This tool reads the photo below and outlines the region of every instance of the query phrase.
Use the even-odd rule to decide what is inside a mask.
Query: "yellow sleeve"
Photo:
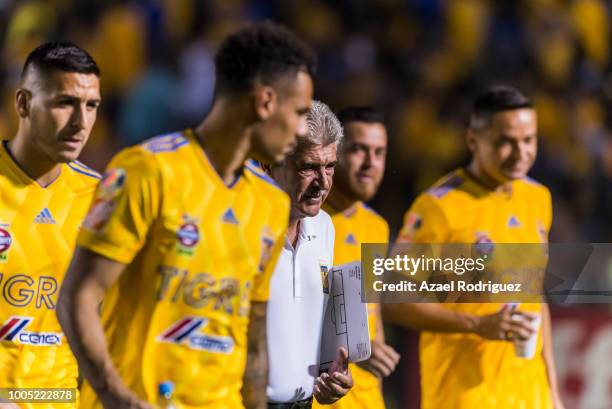
[[[376,303],[367,303],[368,316],[369,334],[371,340],[379,340],[384,342],[384,330],[380,310],[380,305],[377,301]],[[377,243],[385,243],[385,248],[384,255],[387,256],[389,245],[389,226],[385,219],[380,216],[378,216],[373,224],[371,225],[373,234],[372,238],[372,242]]]
[[[448,223],[438,200],[429,194],[422,194],[416,200],[404,216],[404,222],[397,239],[397,243],[444,243],[447,239],[449,230]]]
[[[103,256],[121,263],[129,264],[144,244],[149,228],[159,213],[161,204],[161,178],[158,164],[153,155],[140,147],[133,147],[122,151],[111,161],[103,178],[99,185],[77,241],[79,245]]]
[[[385,244],[384,249],[384,256],[388,255],[389,247],[389,241],[390,235],[388,223],[387,224],[386,220],[379,216],[375,223],[370,224],[372,235],[369,237],[367,242]]]
[[[385,240],[381,242],[388,243],[389,241],[390,235],[389,226],[385,219],[384,221],[383,219],[383,227],[384,225],[383,233],[381,237],[382,238]]]
[[[553,212],[552,209],[552,199],[550,191],[544,186],[545,195],[544,193],[544,212],[543,221],[546,231],[547,235],[550,231],[552,223]]]
[[[268,260],[263,267],[263,271],[255,276],[253,289],[251,296],[252,301],[258,301],[262,302],[267,301],[269,297],[270,281],[285,241],[286,230],[284,230],[282,235],[274,243],[270,243],[269,247],[263,251],[269,254],[261,257]]]
[[[373,232],[368,238],[368,242],[377,243],[388,243],[389,239],[389,226],[385,219],[381,216],[377,215],[375,219],[371,221],[369,225],[369,231]]]

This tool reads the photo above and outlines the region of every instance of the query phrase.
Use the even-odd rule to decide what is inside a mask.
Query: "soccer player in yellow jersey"
[[[340,264],[361,260],[361,243],[387,243],[389,239],[389,229],[385,220],[364,203],[374,196],[383,178],[387,148],[387,133],[382,114],[370,107],[348,107],[339,112],[338,117],[344,127],[345,137],[338,156],[339,162],[334,175],[334,186],[324,206],[325,210],[331,215],[335,230],[334,263]],[[370,359],[362,363],[350,365],[354,381],[354,386],[345,397],[334,404],[333,408],[359,409],[370,409],[385,408],[381,387],[381,379],[393,371],[399,359],[399,354],[390,346],[385,344],[379,306],[375,304],[368,304],[369,322],[372,351]]]
[[[563,408],[559,396],[551,347],[550,315],[547,304],[521,304],[516,312],[501,304],[472,303],[464,304],[384,304],[383,311],[385,318],[421,330],[420,349],[422,408],[536,409]],[[488,243],[494,249],[496,243],[546,243],[551,221],[551,197],[547,188],[526,176],[535,161],[537,150],[537,117],[531,101],[513,87],[500,85],[491,87],[476,99],[467,132],[467,143],[472,155],[469,165],[447,175],[427,191],[419,196],[406,214],[398,242],[431,243]],[[511,338],[525,339],[534,332],[530,323],[537,313],[542,316],[535,359],[525,359],[515,356]]]
[[[97,109],[100,102],[99,81],[100,72],[94,60],[82,49],[70,43],[47,43],[38,47],[30,53],[24,65],[19,86],[15,95],[15,104],[19,120],[18,132],[13,139],[2,141],[0,150],[0,388],[73,388],[70,394],[74,397],[78,374],[77,365],[56,318],[56,308],[59,289],[73,250],[78,228],[88,209],[99,175],[76,160],[87,141],[96,119]],[[19,403],[22,408],[49,408],[54,405]],[[75,407],[73,403],[61,405],[66,408]]]
[[[159,384],[169,381],[174,384],[173,399],[183,408],[264,408],[266,404],[267,365],[266,310],[270,277],[288,224],[289,198],[249,157],[265,163],[281,161],[298,134],[306,133],[306,115],[312,102],[314,57],[309,48],[287,29],[267,22],[245,27],[226,38],[215,55],[216,73],[215,98],[211,112],[195,129],[158,137],[119,153],[109,165],[77,242],[78,246],[59,299],[59,318],[86,380],[81,398],[82,408],[146,408],[157,402]],[[102,318],[97,316],[102,301]]]

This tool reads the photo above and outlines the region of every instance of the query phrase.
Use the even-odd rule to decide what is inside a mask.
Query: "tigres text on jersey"
[[[246,162],[241,174],[230,187],[225,185],[212,166],[191,130],[154,138],[120,153],[112,160],[96,194],[78,241],[79,245],[108,258],[126,264],[126,269],[104,298],[102,316],[107,342],[113,361],[126,385],[142,398],[152,402],[156,400],[158,383],[171,380],[175,385],[174,397],[184,408],[242,408],[240,391],[246,359],[247,328],[251,301],[267,301],[270,275],[282,245],[288,223],[289,198],[253,161]],[[82,407],[87,408],[97,405],[93,390],[86,384],[82,392]]]

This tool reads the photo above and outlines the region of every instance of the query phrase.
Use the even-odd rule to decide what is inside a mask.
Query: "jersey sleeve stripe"
[[[176,132],[171,134],[154,137],[146,141],[142,144],[146,149],[153,153],[170,152],[174,151],[183,146],[189,143],[188,139],[184,137],[183,132]]]
[[[253,168],[253,164],[249,162],[245,165],[245,168],[251,172],[254,175],[263,180],[276,187],[277,188],[282,190],[278,184],[270,177],[263,172],[264,171],[257,168]]]
[[[80,168],[76,167],[73,163],[69,163],[68,165],[70,168],[78,173],[94,178],[99,180],[101,179],[101,175],[100,175],[96,172],[92,170],[93,171],[86,171]]]
[[[452,174],[440,184],[431,188],[427,190],[427,193],[439,199],[446,195],[451,191],[461,186],[464,181],[462,177],[456,174]]]
[[[89,173],[100,174],[96,170],[92,168],[77,160],[70,163],[81,168],[86,171],[91,172]]]

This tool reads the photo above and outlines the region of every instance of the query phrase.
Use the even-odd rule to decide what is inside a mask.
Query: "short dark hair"
[[[40,45],[31,52],[28,56],[22,70],[22,78],[25,76],[29,68],[33,67],[46,73],[56,70],[73,73],[94,74],[99,77],[100,75],[100,70],[95,61],[85,50],[74,44],[65,41],[59,42],[49,42]]]
[[[374,108],[369,106],[351,106],[344,108],[338,112],[337,116],[341,123],[344,128],[346,128],[347,124],[351,122],[380,123],[384,125],[385,121],[384,115],[381,112]]]
[[[476,130],[481,130],[489,126],[491,122],[491,117],[495,114],[499,112],[524,108],[534,108],[533,101],[516,88],[508,85],[499,84],[491,86],[487,89],[475,99],[469,122],[469,128]]]
[[[250,24],[228,36],[222,43],[215,56],[216,77],[215,94],[229,94],[249,91],[253,86],[254,81],[260,79],[265,85],[270,85],[282,76],[303,70],[314,77],[316,62],[316,57],[311,48],[285,27],[269,22]]]

